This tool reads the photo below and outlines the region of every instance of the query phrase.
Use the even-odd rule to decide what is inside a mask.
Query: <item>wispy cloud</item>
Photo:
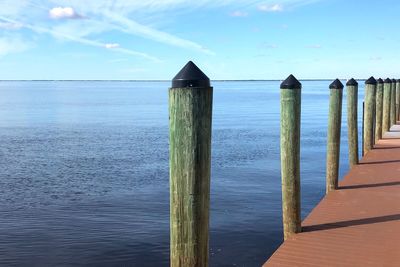
[[[169,14],[191,12],[197,9],[208,9],[226,7],[234,11],[230,15],[234,17],[244,17],[248,16],[247,10],[256,9],[265,12],[278,12],[298,6],[309,4],[319,0],[200,0],[142,0],[83,0],[0,0],[0,18],[11,19],[11,22],[3,19],[0,29],[20,29],[23,25],[37,33],[46,33],[58,39],[68,40],[87,45],[105,48],[111,48],[108,43],[92,40],[93,38],[100,39],[104,38],[103,34],[114,31],[143,38],[164,44],[209,55],[215,55],[214,51],[195,40],[181,36],[177,33],[172,33],[163,27],[163,20],[169,20]],[[153,60],[160,60],[148,54],[121,47],[113,47],[112,51],[130,54]],[[149,18],[157,18],[157,26]],[[87,18],[83,20],[75,20],[78,18]],[[59,20],[56,24],[53,20]],[[116,43],[120,40],[112,40]],[[12,21],[18,23],[14,25]]]
[[[106,48],[106,43],[105,43],[71,35],[64,34],[59,32],[57,32],[51,29],[39,26],[28,24],[24,24],[24,28],[29,29],[39,34],[43,34],[44,33],[52,35],[53,37],[67,40],[87,45],[102,48]],[[112,49],[114,51],[131,55],[135,56],[139,56],[156,62],[161,62],[161,60],[155,57],[149,55],[145,53],[119,47]],[[20,23],[17,21],[11,20],[0,15],[1,20],[12,23]]]
[[[235,17],[247,17],[248,15],[248,13],[243,11],[235,11],[231,13],[230,12],[230,16]]]
[[[79,19],[84,17],[80,15],[71,7],[56,7],[49,10],[49,17],[53,19]]]
[[[105,43],[105,48],[110,49],[120,48],[119,47],[121,46],[117,43],[107,43],[106,45]]]
[[[7,30],[17,30],[22,28],[23,26],[23,24],[21,23],[14,23],[4,22],[0,22],[0,29]]]
[[[280,12],[284,10],[283,5],[281,4],[263,4],[258,6],[258,10],[265,12]]]
[[[103,14],[110,22],[115,24],[120,31],[136,35],[159,42],[187,49],[196,50],[207,54],[214,55],[215,53],[199,44],[195,42],[178,37],[165,32],[154,29],[148,26],[143,25],[133,20],[127,18],[116,13],[105,11],[104,10]]]

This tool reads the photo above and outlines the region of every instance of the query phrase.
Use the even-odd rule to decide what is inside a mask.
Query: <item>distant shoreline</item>
[[[169,82],[172,80],[0,80],[0,82]],[[270,79],[252,79],[238,80],[234,80],[224,79],[220,80],[216,79],[218,80],[211,80],[214,82],[264,82],[269,81],[267,82],[275,81],[279,82],[284,80],[273,79],[269,80]],[[324,79],[298,79],[301,81],[332,81],[336,79],[336,78],[328,78]],[[361,79],[356,79],[355,77],[356,80],[360,81],[364,81],[367,80],[363,78]],[[348,80],[345,78],[338,78],[341,80]]]

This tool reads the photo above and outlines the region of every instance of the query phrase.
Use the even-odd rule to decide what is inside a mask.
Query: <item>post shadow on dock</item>
[[[336,222],[323,224],[313,225],[303,227],[303,231],[306,232],[320,231],[340,228],[353,226],[370,224],[386,222],[392,221],[396,221],[400,220],[400,214],[394,214],[392,215],[380,216],[353,220],[343,221]]]

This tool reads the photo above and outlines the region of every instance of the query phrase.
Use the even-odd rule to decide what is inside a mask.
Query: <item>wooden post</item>
[[[327,151],[326,174],[326,191],[327,195],[330,191],[336,190],[338,186],[339,158],[340,152],[341,123],[342,109],[342,105],[343,85],[338,78],[330,84],[330,96],[329,113],[328,132]]]
[[[364,122],[364,141],[363,145],[364,149],[364,155],[366,154],[373,148],[374,134],[373,127],[374,129],[374,121],[375,113],[374,115],[375,107],[375,95],[376,87],[377,83],[374,77],[370,77],[365,83],[365,110],[364,117],[365,115]]]
[[[377,81],[376,98],[375,127],[375,143],[379,141],[378,140],[382,139],[382,123],[383,103],[383,81],[380,77]]]
[[[346,83],[347,95],[347,113],[348,135],[349,159],[349,164],[351,168],[358,163],[359,159],[358,154],[358,125],[357,121],[358,121],[357,115],[358,101],[358,82],[352,78]]]
[[[400,79],[396,80],[396,124],[399,119],[400,113]]]
[[[365,103],[363,100],[362,107],[362,136],[361,134],[362,140],[362,155],[364,155],[364,145],[363,147],[364,141],[364,129],[365,113]]]
[[[282,189],[282,203],[283,217],[284,239],[286,240],[292,235],[301,231],[300,178],[300,129],[301,107],[301,83],[291,74],[286,80],[281,83],[281,134],[280,138],[281,154],[281,167]]]
[[[209,218],[210,184],[211,142],[212,102],[213,89],[210,85],[210,80],[191,60],[175,77],[172,82],[172,86],[169,90],[170,160],[170,266],[175,267],[194,266],[199,267],[208,266],[209,238]]]
[[[396,99],[396,80],[394,79],[392,79],[391,87],[391,91],[390,114],[390,126],[392,126],[396,124],[396,104],[395,105]]]
[[[382,125],[382,136],[383,136],[385,132],[389,131],[390,127],[390,108],[391,88],[391,79],[388,78],[384,80],[383,102]]]

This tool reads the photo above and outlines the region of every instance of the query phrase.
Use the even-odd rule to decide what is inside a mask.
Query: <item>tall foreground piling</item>
[[[376,95],[376,99],[375,124],[375,143],[379,142],[377,141],[381,139],[382,139],[382,125],[383,97],[383,81],[380,77],[377,81]]]
[[[365,108],[364,117],[365,115],[364,122],[364,130],[363,151],[364,155],[370,151],[373,147],[374,135],[374,130],[373,132],[374,127],[375,107],[375,95],[377,82],[374,77],[370,77],[365,83]]]
[[[280,138],[281,154],[282,198],[283,220],[284,236],[284,240],[288,239],[291,235],[301,231],[300,196],[300,129],[301,107],[301,83],[291,74],[286,80],[281,83],[281,134]]]
[[[357,164],[359,160],[358,153],[358,131],[357,116],[358,94],[358,84],[355,79],[351,79],[346,83],[347,95],[347,113],[348,135],[349,161],[350,168]]]
[[[396,99],[396,80],[394,79],[392,79],[391,94],[391,98],[390,115],[390,126],[395,125],[396,123],[396,107],[395,109],[396,103],[395,105]]]
[[[388,78],[384,80],[384,84],[383,101],[383,112],[382,117],[383,115],[382,122],[382,135],[390,129],[390,108],[391,88],[391,79]]]
[[[193,63],[189,62],[175,77],[172,82],[172,88],[169,88],[170,144],[170,262],[172,267],[195,266],[199,267],[208,266],[209,236],[209,216],[211,145],[212,101],[213,91],[208,77]]]
[[[340,148],[341,122],[342,110],[342,106],[343,84],[337,79],[329,85],[330,95],[329,114],[328,131],[327,152],[326,175],[326,193],[337,189],[338,183],[339,162]]]
[[[400,79],[396,80],[396,123],[399,119],[400,111]]]

